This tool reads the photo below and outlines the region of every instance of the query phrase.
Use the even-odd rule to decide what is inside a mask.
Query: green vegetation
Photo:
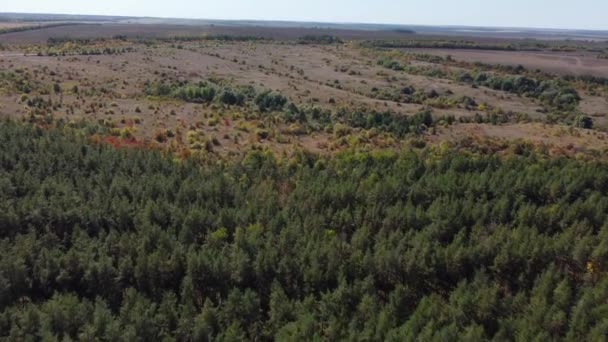
[[[393,32],[401,33],[406,34],[415,34],[416,32],[416,31],[409,29],[400,28],[391,30]]]
[[[153,40],[163,42],[185,42],[208,41],[214,41],[237,42],[247,42],[245,41],[261,42],[269,39],[264,37],[259,36],[239,35],[230,35],[226,34],[222,35],[204,35],[190,35],[176,36],[168,38],[161,38],[159,37],[151,39]],[[141,38],[148,41],[152,38]]]
[[[403,138],[409,135],[418,135],[439,123],[446,123],[450,124],[456,121],[452,116],[444,116],[434,119],[431,110],[422,111],[413,115],[406,115],[390,111],[381,112],[373,110],[349,108],[344,107],[334,111],[317,107],[299,106],[288,102],[287,98],[279,93],[267,90],[256,95],[255,91],[252,87],[224,88],[217,90],[220,86],[210,82],[203,82],[192,84],[185,82],[147,82],[145,88],[145,94],[149,96],[174,98],[189,102],[210,104],[217,103],[254,108],[258,110],[247,114],[248,118],[270,123],[275,129],[279,123],[288,124],[298,124],[287,130],[288,134],[300,135],[306,132],[320,132],[329,130],[338,125],[343,125],[349,129],[361,129],[368,130],[373,129],[378,132],[383,132],[397,138]],[[53,104],[42,101],[43,105],[49,106]],[[417,98],[422,96],[416,93]],[[268,135],[267,131],[264,136]]]
[[[444,119],[434,120],[430,111],[425,111],[409,116],[388,111],[382,112],[359,109],[350,109],[344,108],[334,111],[313,107],[300,107],[288,102],[287,98],[277,92],[265,91],[256,95],[252,87],[241,87],[236,90],[225,88],[218,92],[214,89],[218,86],[209,82],[201,82],[197,84],[156,82],[148,82],[145,88],[145,94],[150,96],[169,97],[180,99],[188,102],[203,103],[209,103],[216,102],[231,105],[244,106],[250,104],[255,105],[258,111],[258,119],[273,117],[287,124],[296,123],[304,125],[307,131],[322,131],[337,124],[343,124],[351,128],[374,129],[400,137],[404,137],[410,133],[418,134],[435,125],[436,122]],[[450,122],[454,121],[452,117]]]
[[[283,109],[287,102],[286,98],[280,94],[273,93],[269,91],[267,91],[258,95],[255,99],[256,104],[261,112],[268,112],[277,111]]]
[[[151,82],[146,82],[144,86],[144,94],[149,96],[160,97],[167,97],[179,99],[187,102],[200,103],[210,103],[215,100],[226,105],[234,105],[243,106],[246,100],[251,99],[255,94],[255,90],[250,87],[238,87],[238,89],[234,89],[227,87],[222,87],[214,83],[203,81],[196,83],[191,83],[183,81],[168,82],[166,81],[155,81]]]
[[[219,102],[229,105],[236,105],[241,106],[244,104],[246,97],[243,93],[237,92],[231,89],[227,88],[228,89],[222,89],[222,90],[219,94],[218,98]]]
[[[283,109],[287,102],[287,98],[281,95],[268,90],[256,95],[255,89],[250,86],[242,86],[234,88],[224,87],[216,83],[208,82],[204,81],[192,84],[187,82],[176,81],[176,82],[155,81],[153,82],[146,82],[144,88],[144,93],[149,96],[162,97],[169,97],[179,99],[187,102],[200,103],[211,103],[215,101],[222,104],[231,105],[243,106],[248,102],[253,102],[261,113],[279,111]]]
[[[118,48],[113,48],[109,47],[101,48],[92,48],[80,47],[74,48],[58,47],[54,47],[46,50],[46,56],[55,56],[78,55],[114,55],[127,53],[136,51],[133,47]],[[44,55],[41,51],[38,55]]]
[[[388,58],[384,58],[386,59],[381,59],[377,61],[377,64],[386,68],[398,71],[400,71],[404,70],[404,68],[398,61]]]
[[[504,74],[511,74],[527,76],[531,78],[554,79],[561,79],[567,82],[582,82],[586,84],[597,85],[608,85],[608,78],[590,75],[564,75],[560,77],[556,75],[536,70],[530,70],[520,65],[515,66],[511,65],[501,65],[489,64],[478,62],[471,63],[462,61],[456,61],[449,55],[445,57],[424,53],[416,53],[408,52],[403,54],[408,58],[413,60],[446,65],[467,69],[474,69],[478,72],[492,72]],[[392,69],[391,64],[398,66],[395,70],[404,70],[405,68],[388,56],[378,61],[378,65],[389,64],[385,67]]]
[[[364,47],[379,48],[430,48],[453,49],[468,49],[485,50],[508,51],[551,51],[556,52],[584,50],[593,51],[603,51],[606,47],[604,42],[569,40],[557,40],[553,41],[549,40],[523,39],[514,39],[504,43],[480,40],[471,40],[452,38],[440,38],[430,39],[426,38],[403,39],[393,40],[371,40],[363,41],[359,44]]]
[[[46,50],[43,48],[39,49],[38,55],[55,56],[82,55],[115,55],[136,52],[135,48],[131,46],[120,46],[114,41],[122,41],[121,39],[115,38],[112,40],[108,40],[103,38],[91,39],[80,39],[69,37],[52,37],[47,40]]]
[[[187,160],[177,163],[157,152],[89,144],[61,129],[42,130],[5,122],[0,125],[0,216],[2,253],[0,257],[0,334],[9,340],[52,339],[159,340],[163,339],[198,340],[230,339],[267,340],[438,340],[444,339],[605,340],[605,316],[608,288],[605,266],[608,255],[608,176],[605,163],[557,159],[545,160],[530,152],[507,159],[454,152],[441,156],[429,149],[422,153],[344,153],[331,158],[300,154],[289,160],[276,160],[271,154],[253,150],[240,163],[202,168]]]
[[[373,54],[383,68],[405,72],[396,73],[374,67],[367,56],[349,62],[347,46],[317,47],[312,53],[290,58],[304,46],[281,49],[235,44],[240,54],[227,53],[230,43],[174,44],[144,49],[139,64],[125,58],[51,58],[42,66],[13,62],[0,75],[0,88],[8,102],[16,100],[20,121],[0,121],[0,340],[15,341],[521,341],[603,341],[608,339],[608,178],[604,133],[584,130],[604,125],[602,113],[586,115],[576,109],[600,87],[586,88],[575,79],[551,77],[519,68],[459,67],[455,60],[427,55]],[[519,96],[533,98],[546,107],[546,117],[562,115],[570,126],[523,125],[501,128],[478,125],[447,127],[455,123],[503,123],[529,115],[500,109],[491,98],[514,99]],[[121,49],[124,36],[105,41],[51,40],[45,47],[59,51],[96,51],[91,49]],[[309,63],[353,77],[304,75]],[[446,78],[438,87],[403,73]],[[304,44],[336,44],[331,36],[305,38]],[[87,65],[111,68],[112,73],[99,75],[86,70]],[[539,135],[532,143],[518,138],[532,130]],[[179,65],[204,65],[195,73]],[[344,59],[318,57],[324,50]],[[244,76],[233,81],[238,66]],[[265,83],[283,90],[264,90]],[[488,130],[488,138],[475,133]],[[479,86],[489,89],[466,92]]]
[[[284,113],[283,119],[289,123],[297,122],[303,124],[312,131],[322,130],[326,127],[335,127],[335,125],[345,125],[346,127],[368,129],[375,129],[379,131],[389,133],[397,137],[402,138],[410,134],[419,134],[434,126],[438,121],[448,121],[453,122],[453,119],[441,118],[435,121],[430,111],[424,111],[408,116],[399,113],[357,110],[341,109],[335,112],[318,108],[299,108],[291,104],[288,109]]]
[[[577,117],[575,121],[575,126],[581,128],[588,129],[592,129],[593,127],[593,119],[590,117],[585,115],[581,115]]]
[[[13,27],[5,28],[0,28],[0,34],[3,34],[17,32],[21,32],[34,30],[38,30],[56,27],[68,26],[77,25],[83,25],[85,24],[75,23],[53,23],[51,24],[29,25]]]
[[[334,36],[328,35],[305,35],[297,40],[298,44],[343,44],[343,41],[339,38]]]
[[[396,135],[402,137],[409,133],[414,132],[418,133],[433,125],[433,119],[431,113],[427,111],[421,112],[411,116],[400,115],[387,112],[370,112],[368,113],[357,111],[355,112],[348,112],[341,116],[346,123],[350,126],[368,129],[375,128],[387,131]]]
[[[493,50],[497,50],[510,51],[522,49],[527,50],[540,50],[540,47],[519,48],[511,43],[499,44],[495,44],[481,43],[473,41],[459,40],[375,40],[371,41],[365,41],[360,44],[363,46],[377,48],[431,48],[454,49],[470,49]]]
[[[89,39],[87,38],[75,38],[67,36],[63,37],[51,37],[47,39],[47,46],[58,46],[67,44],[80,45],[89,45],[98,42],[103,42],[106,40],[102,38]]]
[[[599,85],[608,86],[608,78],[604,77],[589,75],[579,75],[575,76],[571,75],[566,75],[562,78],[567,81],[580,81],[587,84],[592,84]]]
[[[9,71],[0,71],[0,91],[3,89],[25,94],[29,94],[36,89],[40,90],[41,86],[35,79],[35,78],[29,71],[22,69],[16,69]]]
[[[565,82],[561,82],[558,80],[539,80],[519,75],[511,75],[503,76],[494,74],[482,73],[470,74],[465,72],[459,75],[459,80],[465,82],[494,89],[534,98],[541,100],[545,106],[559,110],[574,110],[578,105],[580,98],[576,90]]]
[[[447,69],[439,69],[431,67],[409,66],[404,66],[399,62],[390,58],[378,59],[377,64],[389,69],[400,71],[405,71],[412,74],[420,74],[431,77],[447,78],[477,86],[482,86],[498,90],[538,99],[548,108],[552,110],[569,111],[576,109],[580,101],[580,97],[577,92],[567,81],[558,79],[542,80],[522,75],[507,75],[490,72],[480,71],[462,71],[458,72]]]

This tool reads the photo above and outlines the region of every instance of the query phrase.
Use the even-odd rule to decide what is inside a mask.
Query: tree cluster
[[[581,99],[577,92],[574,88],[562,81],[558,80],[539,80],[525,76],[519,75],[500,75],[482,72],[472,75],[464,71],[459,77],[461,81],[481,86],[525,96],[539,99],[548,107],[560,110],[572,110],[577,107]]]
[[[308,45],[309,44],[327,45],[336,44],[343,44],[343,41],[338,37],[330,35],[306,35],[299,38],[297,41],[298,44]]]
[[[146,82],[144,86],[144,94],[157,97],[169,97],[179,99],[187,102],[200,103],[211,103],[215,100],[216,102],[228,105],[232,105],[243,106],[247,100],[252,99],[255,94],[255,90],[250,87],[242,87],[238,89],[223,87],[213,83],[204,81],[196,83],[191,83],[184,81],[166,82],[168,81],[155,81],[151,82]]]

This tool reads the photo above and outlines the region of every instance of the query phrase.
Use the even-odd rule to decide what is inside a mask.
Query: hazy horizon
[[[17,3],[11,3],[0,6],[0,12],[43,14],[98,15],[210,20],[243,20],[312,22],[403,25],[486,27],[509,28],[564,29],[587,30],[608,30],[603,14],[608,12],[608,3],[599,3],[594,0],[581,0],[574,9],[566,0],[540,0],[533,3],[522,0],[514,0],[508,3],[490,3],[478,0],[466,0],[456,3],[445,0],[441,0],[431,3],[415,3],[411,1],[387,0],[377,0],[372,7],[362,1],[352,1],[340,0],[329,3],[319,0],[311,0],[305,3],[294,4],[276,0],[249,1],[239,0],[226,3],[186,0],[178,0],[169,5],[165,2],[151,1],[142,6],[141,2],[130,0],[109,0],[102,3],[93,3],[70,0],[58,0],[51,3],[41,3],[35,0],[24,0]]]

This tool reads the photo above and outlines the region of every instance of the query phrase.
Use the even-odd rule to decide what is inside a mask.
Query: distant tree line
[[[468,49],[485,50],[508,51],[538,51],[571,52],[579,50],[586,50],[591,52],[604,51],[606,46],[600,42],[578,41],[549,41],[527,40],[523,39],[519,40],[513,40],[504,43],[494,42],[487,42],[454,38],[450,39],[439,37],[436,39],[428,39],[424,38],[412,39],[403,39],[367,40],[360,42],[361,46],[373,48],[427,48],[450,49]]]
[[[166,42],[182,42],[205,41],[219,41],[234,42],[257,41],[263,41],[269,39],[264,37],[259,36],[243,35],[234,35],[222,34],[220,35],[193,35],[175,36],[166,38],[158,37],[153,39],[156,40]]]
[[[416,31],[409,29],[399,28],[397,29],[393,29],[392,31],[397,33],[408,34],[415,34],[416,32]]]
[[[400,40],[369,40],[361,42],[361,46],[376,48],[430,48],[453,49],[471,49],[488,50],[511,51],[521,50],[540,51],[540,48],[520,48],[509,43],[507,44],[495,44],[481,43],[473,41],[461,40],[408,40],[402,39]]]
[[[306,45],[311,44],[325,45],[334,44],[343,44],[343,41],[338,37],[330,35],[305,35],[305,36],[298,38],[297,41],[298,44]]]
[[[36,30],[58,27],[78,25],[84,25],[86,24],[76,23],[54,23],[50,24],[30,25],[23,26],[0,28],[0,34],[3,34],[16,32],[20,32]]]

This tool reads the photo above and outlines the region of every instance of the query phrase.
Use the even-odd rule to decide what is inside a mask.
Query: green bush
[[[584,115],[579,115],[575,120],[575,126],[581,128],[588,129],[592,129],[593,127],[593,120],[591,117]]]
[[[267,91],[260,94],[256,97],[255,102],[261,112],[267,112],[278,111],[283,109],[287,102],[287,98],[286,98],[280,94],[277,94],[270,91]]]

